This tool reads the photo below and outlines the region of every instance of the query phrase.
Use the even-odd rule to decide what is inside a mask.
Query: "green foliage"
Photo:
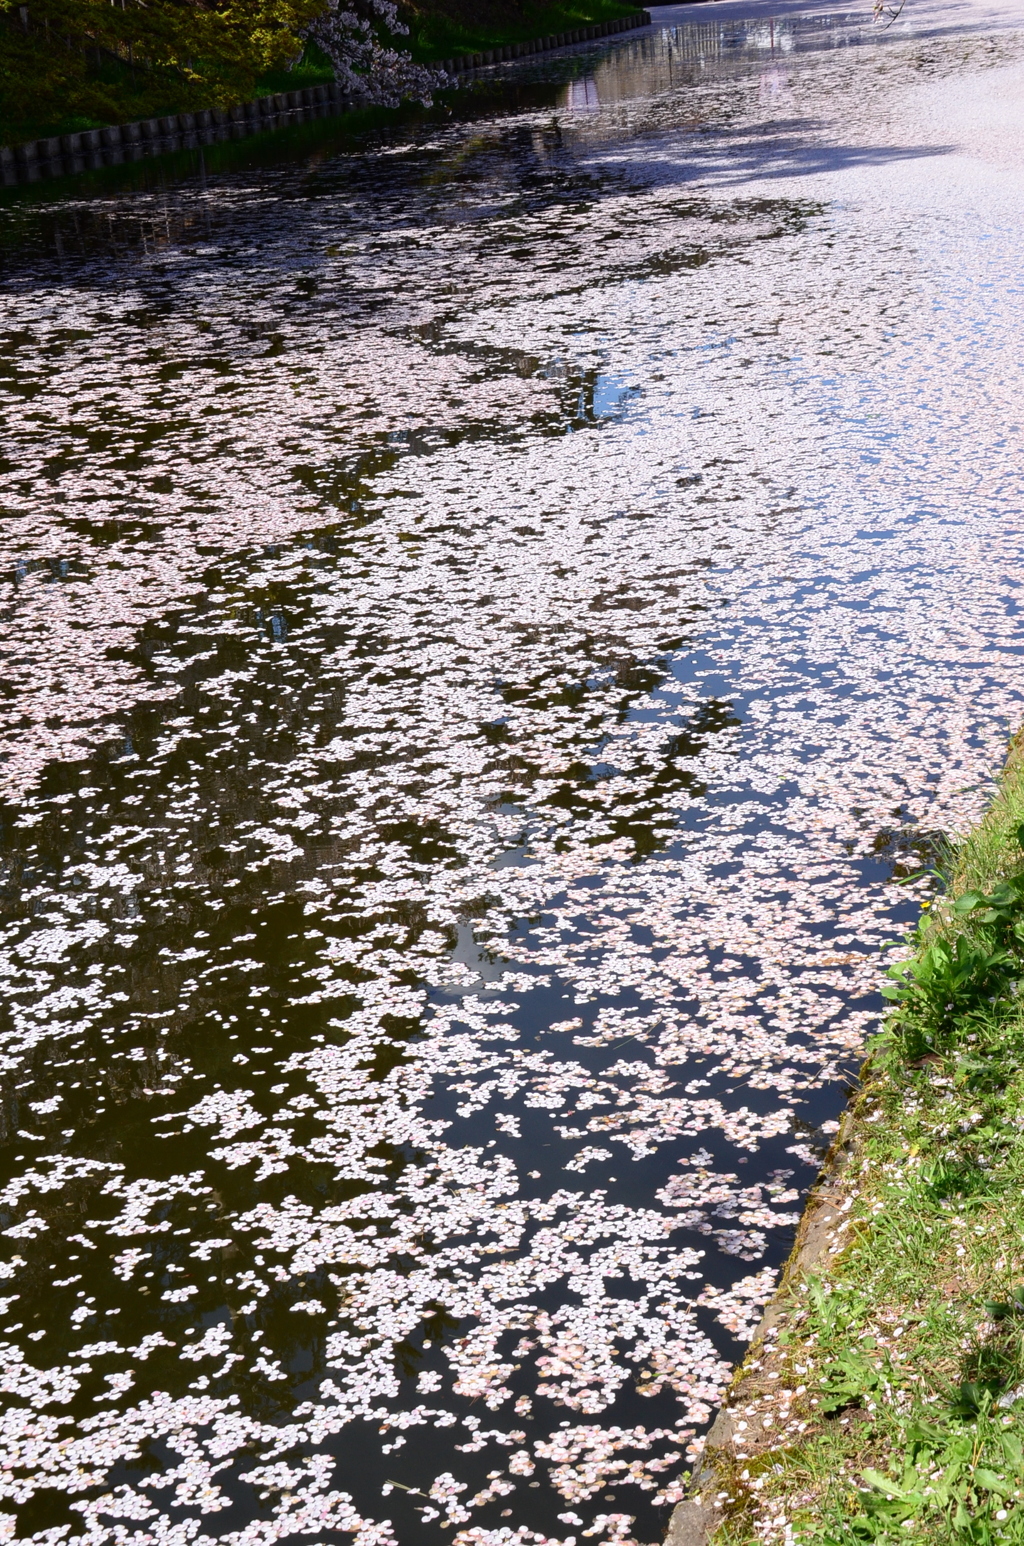
[[[1024,1007],[1013,999],[972,1013],[949,1033],[961,1046],[922,1071],[894,1063],[871,1083],[867,1097],[880,1121],[865,1143],[859,1216],[869,1223],[835,1265],[838,1282],[812,1276],[805,1281],[800,1338],[790,1337],[782,1356],[812,1366],[818,1433],[789,1454],[778,1492],[798,1491],[793,1475],[814,1476],[814,1507],[797,1507],[791,1524],[795,1546],[891,1546],[911,1538],[943,1546],[1024,1546],[1024,1282],[1005,1275],[1019,1266],[1024,1227],[1024,1145],[1019,1137],[1024,1109]],[[898,1339],[886,1333],[894,1323],[908,1329]],[[752,1535],[731,1533],[730,1540],[752,1541]]]
[[[1024,1316],[1024,1285],[1019,1285],[1014,1288],[1008,1301],[998,1302],[986,1302],[985,1309],[992,1319],[997,1322],[1019,1316]]]
[[[967,1414],[974,1420],[958,1429],[921,1419],[907,1425],[905,1448],[896,1466],[887,1475],[869,1466],[861,1472],[864,1488],[850,1517],[801,1526],[797,1538],[805,1546],[859,1546],[869,1542],[884,1546],[907,1538],[970,1546],[1001,1546],[1024,1542],[1024,1509],[1013,1499],[1024,1467],[1024,1454],[1019,1436],[991,1414],[991,1399],[983,1393]]]
[[[556,0],[553,4],[517,5],[514,0],[492,0],[485,4],[440,3],[436,0],[422,0],[403,8],[410,29],[409,46],[414,58],[422,60],[445,58],[456,54],[480,51],[548,34],[554,34],[633,14],[642,7],[627,0]]]
[[[334,73],[328,60],[306,34],[308,26],[327,12],[327,0],[93,0],[32,0],[27,9],[14,0],[0,0],[0,143],[9,144],[36,137],[170,113],[233,104],[258,95],[332,80]],[[394,40],[416,60],[437,59],[627,16],[638,8],[624,0],[564,0],[524,7],[515,0],[487,0],[482,4],[427,0],[403,10],[411,29],[408,39]]]
[[[921,1184],[928,1202],[943,1203],[950,1200],[966,1203],[973,1197],[987,1196],[991,1189],[991,1179],[972,1158],[953,1158],[941,1156],[923,1165],[921,1171]]]
[[[878,1390],[882,1382],[882,1373],[866,1352],[861,1353],[845,1348],[825,1370],[822,1379],[823,1396],[818,1408],[827,1415],[861,1403],[864,1399]]]
[[[1018,1318],[1024,1316],[1024,1287],[1017,1287],[1006,1300],[985,1305],[995,1322],[1015,1324],[973,1348],[962,1365],[973,1377],[945,1387],[938,1377],[926,1403],[917,1398],[906,1420],[886,1423],[890,1452],[887,1468],[860,1463],[856,1493],[842,1501],[829,1499],[813,1519],[801,1519],[793,1531],[798,1546],[887,1546],[910,1538],[968,1546],[1024,1542],[1024,1448],[1017,1430],[1019,1383],[1024,1367]],[[829,1416],[868,1404],[875,1408],[896,1390],[909,1395],[905,1374],[863,1326],[878,1303],[852,1284],[828,1291],[814,1279],[808,1282],[810,1314],[806,1331],[821,1349],[819,1412]]]
[[[1024,743],[1019,744],[990,813],[954,857],[948,896],[911,938],[912,957],[890,970],[887,995],[893,1007],[866,1073],[858,1103],[857,1146],[846,1180],[829,1184],[847,1191],[842,1238],[813,1277],[793,1280],[781,1311],[788,1324],[772,1351],[754,1350],[756,1377],[806,1391],[785,1434],[749,1461],[719,1462],[718,1480],[730,1498],[715,1546],[888,1546],[911,1540],[938,1546],[1024,1546],[1024,991]]]
[[[946,1050],[971,1032],[970,1017],[1013,995],[1024,974],[1024,868],[1020,865],[1024,843],[1024,777],[1021,772],[1021,746],[1015,742],[996,797],[984,820],[953,857],[952,904],[941,903],[932,916],[925,916],[908,940],[912,956],[888,969],[889,981],[881,991],[893,1005],[883,1042],[909,1062]]]
[[[886,1029],[886,1041],[908,1062],[951,1048],[970,1027],[971,1016],[1013,995],[1024,974],[1024,871],[1018,870],[989,891],[965,890],[940,915],[925,916],[908,940],[913,955],[888,969],[889,982],[880,991],[895,1007]],[[1019,858],[1024,832],[1024,823],[1015,823],[1008,835],[1010,850]]]
[[[187,0],[119,0],[32,0],[26,8],[11,0],[0,0],[0,120],[6,128],[5,138],[16,138],[19,125],[56,125],[73,118],[104,122],[199,106],[226,105],[253,96],[260,76],[300,58],[303,48],[299,31],[324,9],[324,0]]]
[[[929,939],[927,931],[935,926],[926,918],[911,941],[918,947],[914,956],[889,968],[887,975],[894,980],[882,987],[882,995],[900,1007],[890,1023],[889,1033],[910,1062],[936,1050],[947,1042],[958,1020],[1006,987],[1006,969],[1015,959],[1006,949],[991,948],[987,942],[977,943],[961,935],[952,941],[942,937]]]

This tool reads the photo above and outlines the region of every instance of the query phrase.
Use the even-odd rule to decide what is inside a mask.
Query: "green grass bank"
[[[202,82],[191,81],[187,89],[169,72],[145,72],[110,56],[96,55],[65,111],[54,111],[53,100],[40,89],[36,111],[15,110],[0,73],[0,145],[14,145],[33,140],[222,105],[224,98],[223,85],[204,94]],[[428,62],[486,50],[619,19],[636,12],[638,5],[611,0],[560,0],[553,4],[533,4],[512,0],[449,0],[401,8],[409,32],[393,39],[395,47],[408,50],[417,61]],[[277,69],[259,76],[252,88],[237,96],[237,100],[306,88],[334,80],[328,60],[313,46],[291,70]]]
[[[994,1546],[1024,1539],[1024,741],[1016,738],[994,799],[980,827],[947,859],[944,894],[924,911],[908,960],[889,969],[890,1013],[868,1056],[859,1089],[806,1210],[789,1265],[759,1335],[731,1387],[693,1483],[693,1501],[679,1506],[669,1539],[673,1546],[846,1546],[919,1540],[933,1546]]]
[[[404,19],[410,30],[407,38],[399,41],[420,61],[448,58],[463,53],[481,52],[498,47],[622,18],[637,11],[638,4],[622,4],[615,0],[564,0],[560,3],[543,5],[518,4],[511,0],[482,0],[449,0],[444,6],[434,5],[406,9]]]

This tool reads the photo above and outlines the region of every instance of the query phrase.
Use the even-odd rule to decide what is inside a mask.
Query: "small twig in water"
[[[873,8],[873,18],[877,23],[887,18],[886,25],[891,26],[900,15],[904,7],[905,0],[901,0],[897,6],[887,6],[883,0],[875,0]]]

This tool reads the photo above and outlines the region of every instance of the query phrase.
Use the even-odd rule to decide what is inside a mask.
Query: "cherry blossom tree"
[[[347,93],[366,102],[381,105],[394,105],[405,97],[429,104],[432,92],[449,79],[439,68],[418,64],[404,51],[393,46],[393,39],[409,31],[401,21],[394,0],[326,0],[325,9],[303,29],[303,35],[318,46],[331,62],[337,81]]]

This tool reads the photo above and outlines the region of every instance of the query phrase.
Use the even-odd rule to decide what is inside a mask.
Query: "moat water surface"
[[[721,1392],[770,1291],[879,1005],[880,950],[913,920],[938,845],[977,816],[1021,707],[1022,46],[1011,17],[913,6],[888,30],[858,11],[748,13],[735,3],[657,12],[653,29],[484,75],[450,104],[354,139],[335,124],[5,196],[0,208],[3,902],[0,1176],[0,1504],[8,1540],[256,1545],[292,1539],[406,1546],[658,1542]]]

